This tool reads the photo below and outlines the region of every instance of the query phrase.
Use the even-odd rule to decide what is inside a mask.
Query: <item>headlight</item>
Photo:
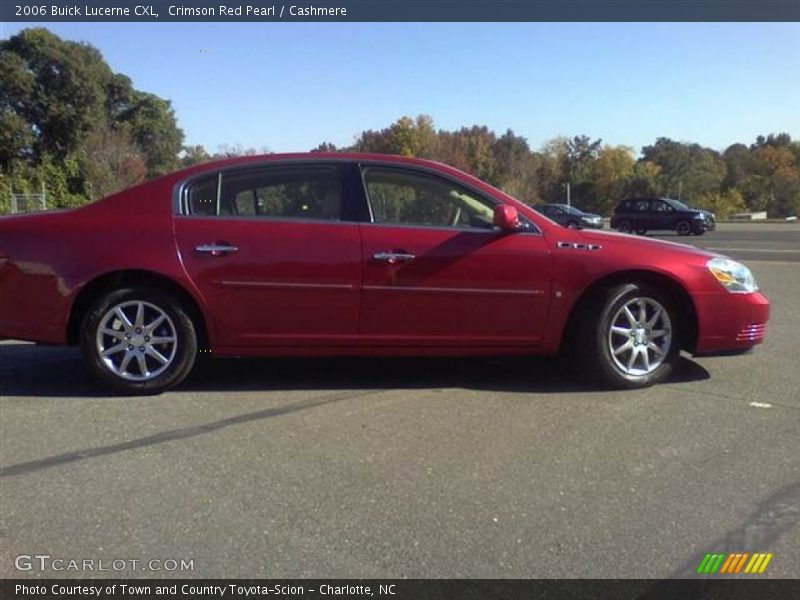
[[[700,213],[693,215],[693,218],[696,219],[701,220],[705,219],[705,215],[703,213]]]
[[[729,259],[720,257],[716,257],[707,262],[707,268],[720,284],[730,292],[735,293],[749,293],[758,290],[757,284],[751,272],[745,265]]]

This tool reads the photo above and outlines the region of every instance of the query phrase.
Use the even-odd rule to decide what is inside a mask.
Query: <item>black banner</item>
[[[271,21],[373,22],[382,21],[419,22],[456,22],[479,21],[502,22],[525,21],[605,21],[624,22],[647,21],[800,21],[800,2],[796,0],[367,0],[311,1],[293,0],[287,4],[261,0],[187,0],[183,2],[175,0],[3,0],[0,4],[0,21],[43,22],[69,21],[126,22],[187,22],[196,21],[240,22]]]
[[[330,598],[383,598],[387,600],[487,600],[502,599],[551,600],[750,600],[796,600],[800,591],[800,580],[788,580],[704,578],[695,580],[384,580],[79,580],[4,580],[0,582],[0,597],[4,600],[23,600],[27,598],[66,600],[140,598],[164,599],[241,598],[264,600],[277,597],[314,600]]]

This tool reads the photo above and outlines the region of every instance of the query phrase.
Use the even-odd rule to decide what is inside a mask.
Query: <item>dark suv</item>
[[[679,235],[701,235],[707,231],[713,231],[716,226],[714,214],[704,210],[691,208],[677,200],[666,198],[646,198],[640,197],[624,200],[617,206],[611,219],[610,227],[626,233],[634,232],[643,234],[651,230],[669,230],[674,231]]]

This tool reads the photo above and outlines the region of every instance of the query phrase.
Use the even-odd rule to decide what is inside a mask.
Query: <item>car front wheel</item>
[[[632,230],[632,226],[630,221],[626,220],[621,220],[618,225],[617,230],[622,233],[630,233]]]
[[[84,318],[81,333],[81,349],[89,369],[95,377],[118,392],[125,394],[157,394],[175,386],[189,374],[195,362],[197,351],[197,336],[193,322],[181,305],[170,295],[156,288],[132,287],[110,292],[98,300]]]
[[[615,387],[631,389],[649,386],[662,380],[670,373],[679,353],[677,323],[674,310],[668,298],[658,290],[647,285],[631,283],[608,289],[603,293],[600,318],[586,319],[583,333],[588,365],[604,381]],[[581,344],[579,335],[577,342]]]
[[[681,221],[677,223],[676,229],[676,233],[681,236],[687,236],[692,232],[692,228],[691,224],[687,221]]]

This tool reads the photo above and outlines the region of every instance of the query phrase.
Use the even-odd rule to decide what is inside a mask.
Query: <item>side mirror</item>
[[[500,229],[506,231],[517,231],[520,227],[520,223],[518,211],[515,207],[507,204],[500,204],[494,207],[493,224]]]

